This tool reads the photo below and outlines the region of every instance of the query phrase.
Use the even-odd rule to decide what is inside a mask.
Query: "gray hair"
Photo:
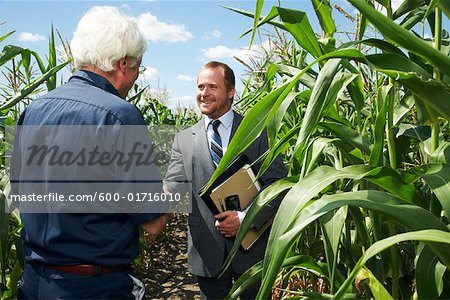
[[[141,60],[146,48],[146,43],[144,35],[139,29],[135,20],[120,13],[115,7],[103,6],[97,6],[90,9],[80,20],[71,42],[71,49],[74,60],[75,66],[78,70],[84,66],[92,66],[97,67],[106,72],[112,71],[116,62],[123,57],[127,56],[136,63]]]

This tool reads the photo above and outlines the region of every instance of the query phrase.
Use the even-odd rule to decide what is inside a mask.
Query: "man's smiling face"
[[[224,79],[224,70],[219,67],[217,68],[210,68],[202,69],[199,74],[197,80],[197,95],[196,100],[201,113],[208,116],[213,119],[217,119],[219,118],[231,109],[232,100],[234,96],[235,90],[233,86],[228,92]]]

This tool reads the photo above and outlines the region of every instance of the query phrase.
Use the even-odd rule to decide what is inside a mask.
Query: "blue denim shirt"
[[[25,257],[27,261],[38,261],[49,264],[58,265],[93,264],[107,266],[128,264],[139,254],[139,224],[152,219],[160,215],[150,213],[134,214],[118,213],[114,214],[70,213],[39,214],[35,213],[22,213],[21,217],[24,225],[23,232]],[[92,72],[79,70],[70,78],[68,82],[31,103],[20,116],[18,125],[146,125],[141,113],[137,108],[120,97],[117,91],[110,82],[101,76]],[[11,172],[18,174],[30,171],[23,164],[12,166]],[[45,180],[47,175],[44,170],[41,178]],[[14,149],[13,156],[18,154]]]

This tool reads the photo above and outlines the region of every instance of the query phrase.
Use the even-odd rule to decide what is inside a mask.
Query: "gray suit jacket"
[[[173,145],[170,164],[163,183],[173,192],[181,192],[186,191],[187,184],[184,182],[192,182],[192,211],[188,219],[189,228],[188,241],[188,262],[190,271],[195,275],[209,277],[217,277],[234,240],[223,236],[214,228],[215,218],[198,194],[199,190],[208,182],[215,169],[210,153],[203,118],[198,123],[176,135]],[[264,234],[249,250],[239,250],[233,261],[232,266],[234,272],[241,274],[257,262],[263,259],[269,231]],[[287,175],[282,161],[279,156],[277,159],[261,178],[262,187],[263,189],[280,178]],[[249,157],[250,161],[254,161],[267,150],[267,137],[265,132],[243,153]],[[258,227],[274,215],[281,201],[281,197],[269,205],[253,224]],[[230,139],[232,138],[243,118],[240,114],[235,113],[234,116]],[[255,166],[259,170],[260,165]]]

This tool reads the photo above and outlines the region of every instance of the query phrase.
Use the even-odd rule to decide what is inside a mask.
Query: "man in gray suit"
[[[243,117],[235,112],[231,108],[235,92],[235,79],[233,71],[225,64],[213,61],[208,63],[201,69],[197,79],[197,104],[202,114],[202,118],[198,123],[176,135],[173,145],[171,160],[164,182],[166,192],[179,192],[186,182],[192,182],[192,211],[188,219],[189,228],[188,241],[188,259],[189,269],[192,274],[196,275],[200,287],[202,299],[222,299],[231,291],[232,283],[248,269],[263,258],[269,232],[268,231],[248,250],[239,250],[234,259],[232,265],[222,277],[218,277],[220,269],[232,246],[236,234],[245,215],[245,211],[227,211],[214,216],[199,196],[198,191],[208,182],[241,121]],[[278,158],[260,180],[263,189],[287,174],[280,158]],[[252,162],[267,150],[267,137],[264,132],[244,153]],[[261,227],[277,210],[280,200],[272,203],[259,217],[254,223],[255,228]],[[242,294],[241,299],[254,299],[260,286],[256,284]]]

